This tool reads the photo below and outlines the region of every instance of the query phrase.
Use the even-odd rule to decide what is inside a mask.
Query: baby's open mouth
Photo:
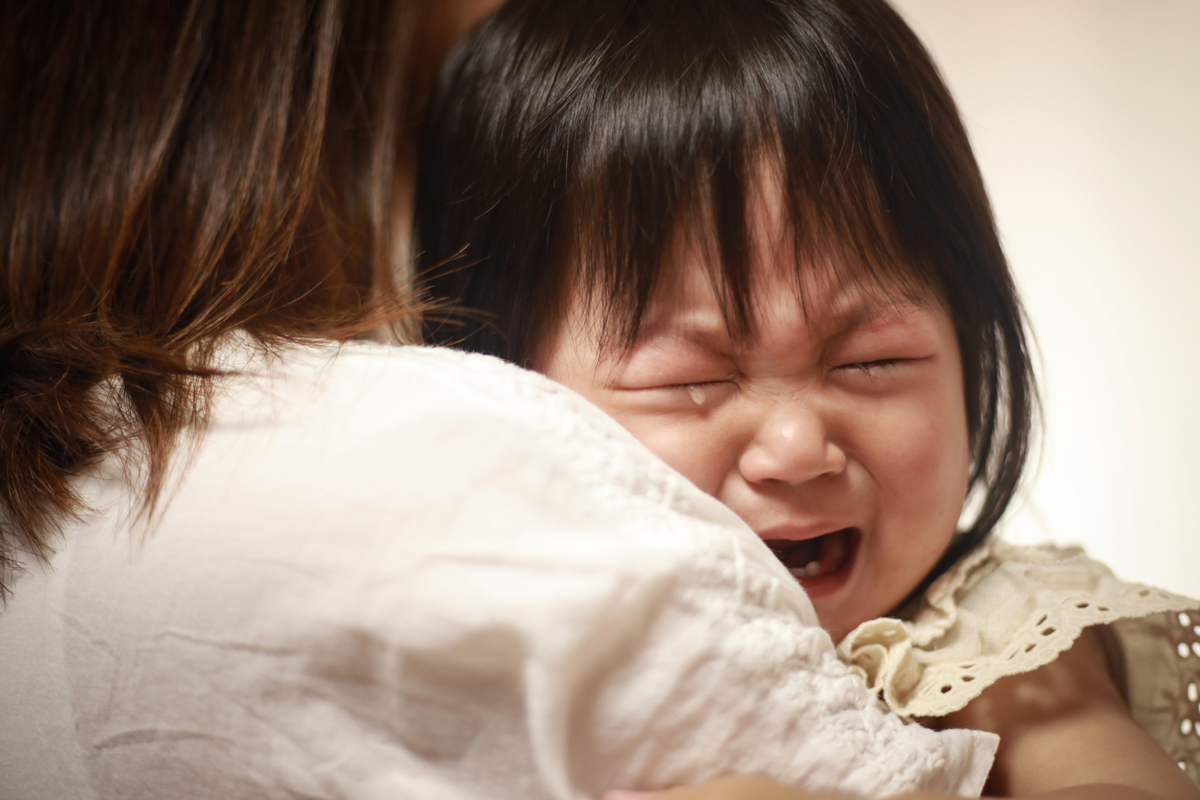
[[[800,579],[811,579],[836,575],[850,564],[859,538],[859,532],[853,528],[845,528],[820,536],[804,540],[786,540],[782,539],[764,540],[765,543],[794,576]]]

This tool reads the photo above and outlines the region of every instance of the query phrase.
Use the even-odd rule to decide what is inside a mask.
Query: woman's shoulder
[[[649,451],[616,422],[573,391],[538,374],[490,356],[434,347],[352,343],[292,349],[276,356],[243,353],[215,411],[203,448],[219,453],[231,449],[273,460],[292,474],[314,468],[324,484],[378,480],[430,482],[436,473],[447,492],[470,490],[488,469],[488,479],[510,482],[526,470],[548,469],[586,493],[605,495],[609,509],[620,497],[727,524],[737,524],[733,513],[698,490]],[[204,469],[198,461],[187,469]]]
[[[635,441],[625,430],[574,392],[540,374],[487,355],[463,352],[443,347],[397,346],[364,342],[290,348],[274,355],[256,348],[229,350],[230,376],[215,407],[213,432],[227,428],[241,435],[247,426],[291,429],[301,424],[305,430],[320,430],[327,436],[362,436],[442,419],[454,419],[457,429],[477,434],[492,429],[499,435],[519,430],[525,435],[551,436],[559,447],[565,442],[557,435],[570,431],[579,443],[613,442],[613,446],[630,447]]]

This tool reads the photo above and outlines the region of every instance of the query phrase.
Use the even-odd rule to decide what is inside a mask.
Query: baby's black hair
[[[932,289],[954,322],[960,349],[972,456],[971,488],[978,512],[935,568],[931,579],[989,535],[1014,496],[1029,452],[1037,400],[1020,305],[998,238],[983,183],[954,103],[924,47],[892,8],[878,0],[509,0],[468,39],[448,62],[425,124],[418,177],[417,240],[427,293],[449,311],[426,324],[429,340],[532,365],[540,342],[563,313],[567,291],[584,290],[608,322],[607,333],[627,344],[633,341],[680,228],[710,231],[716,264],[712,277],[734,336],[753,336],[754,316],[747,207],[766,165],[777,171],[800,274],[834,244],[854,276]]]

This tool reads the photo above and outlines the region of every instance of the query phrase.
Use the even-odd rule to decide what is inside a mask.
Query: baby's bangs
[[[906,249],[898,237],[876,179],[876,164],[856,122],[861,115],[854,102],[858,92],[832,57],[823,60],[821,19],[782,19],[790,9],[764,4],[747,14],[711,16],[706,2],[698,1],[667,30],[646,29],[633,45],[608,55],[611,63],[599,67],[611,76],[604,93],[590,97],[586,128],[576,139],[579,151],[565,196],[565,249],[573,265],[570,290],[584,292],[591,309],[600,311],[603,338],[618,347],[635,341],[653,295],[683,237],[702,247],[731,335],[743,339],[755,336],[755,246],[752,211],[757,203],[779,203],[785,235],[791,237],[796,291],[812,268],[829,270],[828,277],[842,283],[867,283],[905,299],[940,293],[937,276],[926,260]],[[796,81],[797,71],[810,73],[805,81]]]

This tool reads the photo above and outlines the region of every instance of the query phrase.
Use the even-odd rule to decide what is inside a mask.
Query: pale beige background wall
[[[1200,597],[1200,177],[1200,0],[895,0],[898,7],[930,48],[959,102],[991,193],[1001,233],[1041,350],[1046,433],[1039,476],[1009,528],[1012,538],[1082,542],[1120,575]]]

